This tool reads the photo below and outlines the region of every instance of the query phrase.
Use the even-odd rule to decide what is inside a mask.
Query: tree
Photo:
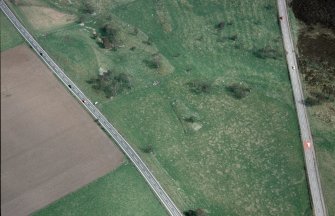
[[[226,89],[230,92],[233,97],[237,99],[241,99],[247,96],[247,94],[252,90],[249,87],[244,85],[240,83],[234,83],[234,84],[227,86]]]
[[[111,23],[107,23],[109,24],[105,24],[105,27],[104,25],[103,29],[107,36],[114,35],[116,34],[116,31]]]
[[[216,25],[216,27],[217,29],[222,30],[224,28],[225,24],[225,23],[226,22],[222,21],[220,22]]]
[[[317,99],[313,97],[308,96],[304,101],[304,103],[306,106],[310,106],[319,105],[320,103],[321,102]]]
[[[146,145],[145,147],[141,149],[144,153],[151,153],[153,150],[153,146],[151,145]]]
[[[113,44],[110,42],[109,38],[105,37],[103,37],[102,40],[103,47],[106,49],[110,49],[113,48]]]
[[[93,78],[87,81],[87,83],[92,85],[92,86],[95,90],[99,90],[104,92],[107,98],[109,98],[117,95],[121,93],[125,90],[129,90],[132,87],[130,79],[128,74],[124,73],[121,73],[117,74],[111,71],[112,70],[107,70],[107,72],[100,74],[99,74],[97,78]]]
[[[187,216],[207,216],[206,212],[202,209],[198,208],[199,209],[193,210],[184,211],[184,215]]]
[[[269,46],[265,46],[265,47],[254,51],[253,53],[256,57],[264,59],[268,58],[277,59],[280,54],[277,50]]]
[[[81,10],[83,13],[90,14],[94,13],[94,7],[92,2],[85,0],[83,0],[81,6]]]
[[[228,38],[229,40],[236,41],[237,39],[237,35],[236,34],[229,37]]]
[[[121,73],[117,75],[117,77],[116,75],[114,79],[119,83],[120,83],[125,87],[129,89],[131,88],[131,85],[129,76],[125,73]]]
[[[184,211],[184,215],[187,216],[197,216],[196,213],[196,211],[192,210],[187,210],[189,211]]]
[[[157,69],[161,67],[162,65],[161,56],[158,54],[154,54],[152,58],[153,59],[147,60],[142,61],[150,68],[153,69]]]
[[[106,24],[101,28],[102,36],[109,39],[107,40],[114,45],[117,41],[117,35],[118,31],[117,30],[111,23],[108,23]]]
[[[190,91],[196,94],[207,93],[209,93],[211,91],[212,87],[211,83],[209,81],[195,80],[194,80],[187,83],[188,86]]]

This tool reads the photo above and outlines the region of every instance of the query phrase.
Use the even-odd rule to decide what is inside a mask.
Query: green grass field
[[[77,25],[70,29],[58,30],[38,39],[54,59],[64,68],[67,73],[92,100],[99,102],[98,106],[103,112],[142,156],[167,191],[182,210],[202,208],[210,215],[310,215],[311,213],[296,115],[282,45],[280,30],[277,23],[275,2],[270,0],[252,1],[186,1],[163,0],[155,1],[139,0],[133,1],[117,1],[117,6],[111,6],[109,1],[101,1],[94,9],[99,12],[96,16],[88,15],[84,27]],[[95,90],[86,81],[97,76],[99,66],[119,72],[124,72],[130,75],[133,88],[111,99],[105,97],[103,93]],[[122,46],[115,51],[103,49],[91,38],[92,32],[91,27],[96,29],[106,22],[111,22],[118,30],[118,35]],[[248,86],[251,90],[245,98],[236,99],[228,92],[226,87],[235,83],[241,83]],[[212,86],[208,93],[194,94],[186,84],[195,80],[204,80]],[[163,65],[157,69],[149,68],[145,62],[158,52]],[[254,54],[265,48],[275,56],[260,58]],[[186,122],[181,118],[186,115],[196,116],[196,122]],[[221,31],[214,27],[223,20],[226,24]],[[143,151],[148,145],[152,146],[152,152],[147,154]],[[150,38],[151,44],[142,43]],[[159,81],[159,85],[153,85],[154,81]],[[65,4],[57,7],[71,7]],[[138,33],[133,35],[136,26]],[[176,108],[175,100],[180,108]],[[131,47],[137,47],[132,52]]]
[[[33,214],[35,216],[48,216],[52,215],[63,216],[69,215],[74,216],[89,216],[93,215],[98,216],[116,216],[123,215],[128,216],[167,215],[167,214],[153,194],[149,192],[149,188],[142,177],[138,173],[135,167],[127,162],[128,163],[122,165],[114,171],[104,176],[75,192],[70,194],[47,207]]]
[[[1,51],[8,50],[6,49],[12,48],[22,43],[23,42],[23,38],[21,36],[3,13],[1,12],[0,16],[1,28],[0,34],[1,40]]]

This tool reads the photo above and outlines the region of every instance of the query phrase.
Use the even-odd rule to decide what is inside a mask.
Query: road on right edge
[[[281,28],[283,41],[286,54],[287,63],[289,71],[293,92],[298,118],[301,138],[303,146],[306,170],[308,178],[309,187],[312,200],[313,208],[315,216],[327,216],[327,212],[324,201],[321,185],[315,152],[310,128],[304,100],[302,85],[301,84],[295,52],[289,24],[287,9],[286,0],[277,0],[279,20]]]

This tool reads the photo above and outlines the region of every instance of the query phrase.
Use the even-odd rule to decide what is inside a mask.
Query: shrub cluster
[[[241,99],[247,96],[247,94],[252,90],[249,87],[240,83],[235,83],[233,84],[232,84],[226,87],[226,90],[227,88],[228,92],[230,92],[233,97],[237,99]]]
[[[207,216],[207,215],[203,209],[197,208],[199,209],[193,210],[188,210],[183,212],[185,216]]]
[[[100,73],[97,78],[93,78],[87,81],[90,85],[91,84],[94,89],[103,91],[105,94],[107,98],[118,95],[119,94],[126,90],[131,89],[132,86],[130,80],[129,76],[125,73],[115,73],[109,70],[108,71],[100,75]]]
[[[258,49],[253,52],[254,55],[259,58],[264,59],[269,58],[273,59],[277,59],[280,55],[280,53],[275,49],[269,46],[265,46],[264,48]]]
[[[102,44],[104,48],[108,49],[112,48],[116,48],[117,46],[117,37],[118,31],[111,23],[107,23],[109,24],[106,24],[102,27],[100,29],[102,41],[103,44]]]
[[[197,94],[206,93],[206,94],[210,93],[210,92],[212,88],[212,83],[208,81],[198,80],[194,80],[189,82],[188,81],[187,85],[192,93]]]
[[[146,59],[142,61],[147,65],[145,66],[149,67],[151,69],[157,69],[161,68],[162,64],[162,59],[161,55],[156,53],[157,54],[153,54],[151,59]]]
[[[151,153],[153,150],[153,146],[151,145],[147,145],[144,147],[140,149],[145,153]]]

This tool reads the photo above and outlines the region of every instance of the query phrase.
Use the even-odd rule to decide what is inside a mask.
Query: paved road
[[[324,201],[318,169],[316,157],[311,133],[307,115],[306,108],[304,104],[304,99],[303,92],[298,69],[298,66],[294,49],[293,41],[291,35],[287,11],[286,0],[277,0],[278,7],[279,19],[281,27],[284,46],[286,53],[287,62],[291,80],[297,113],[299,122],[301,139],[303,144],[304,153],[305,159],[305,164],[308,178],[310,193],[312,198],[312,202],[315,216],[326,216],[327,212]]]
[[[68,89],[83,105],[91,114],[95,118],[96,118],[106,131],[112,136],[115,141],[133,163],[139,171],[143,176],[149,185],[165,207],[169,214],[173,216],[181,216],[182,214],[171,199],[164,190],[145,164],[131,146],[127,142],[108,121],[101,113],[73,82],[68,78],[60,67],[50,58],[46,52],[35,40],[32,36],[23,26],[20,22],[6,5],[3,0],[0,0],[0,6],[2,11],[9,19],[15,27],[30,45],[38,54],[40,57],[64,84]]]

